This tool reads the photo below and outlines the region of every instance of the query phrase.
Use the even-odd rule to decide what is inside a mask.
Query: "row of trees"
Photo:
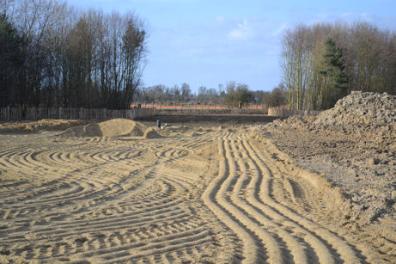
[[[239,84],[235,82],[230,82],[225,86],[221,85],[217,88],[209,88],[202,86],[198,89],[196,93],[193,93],[188,83],[184,83],[180,86],[176,85],[172,87],[168,87],[164,85],[157,85],[138,90],[136,98],[137,102],[150,103],[192,103],[215,104],[225,104],[231,106],[238,106],[241,104],[253,103],[262,104],[269,106],[275,106],[284,105],[287,100],[287,93],[286,88],[282,85],[275,88],[272,92],[260,91],[251,91],[246,84]]]
[[[128,107],[133,99],[136,90],[140,85],[146,47],[146,34],[142,22],[133,14],[121,15],[117,13],[108,14],[98,11],[89,11],[81,13],[64,3],[56,0],[0,0],[0,106],[14,105],[37,106],[91,107],[124,108]]]
[[[189,102],[194,96],[190,87],[187,83],[184,83],[180,86],[176,85],[172,87],[168,87],[164,85],[156,85],[142,89],[138,89],[136,99],[139,102],[149,103],[158,102],[164,103],[167,102]]]
[[[202,86],[198,88],[197,92],[193,92],[189,84],[184,83],[180,86],[176,85],[172,87],[168,87],[164,85],[157,85],[140,89],[137,93],[137,99],[139,102],[150,103],[193,103],[216,104],[223,104],[227,95],[227,90],[234,90],[241,87],[248,87],[243,84],[237,84],[234,82],[230,82],[225,89],[220,84],[218,89],[214,88],[209,88]],[[243,101],[246,103],[249,101]]]
[[[288,91],[288,101],[291,108],[296,110],[325,109],[332,107],[336,101],[353,90],[396,93],[396,34],[391,32],[381,30],[374,26],[366,23],[358,23],[353,25],[333,24],[319,24],[311,26],[300,26],[286,33],[283,40],[283,75],[284,83]]]

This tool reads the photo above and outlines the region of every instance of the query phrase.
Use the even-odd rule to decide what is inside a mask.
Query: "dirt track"
[[[265,139],[259,138],[252,128],[232,127],[221,129],[193,129],[194,135],[190,135],[191,130],[182,132],[165,132],[166,138],[146,140],[125,137],[114,139],[104,137],[88,138],[70,138],[56,137],[53,133],[11,136],[0,135],[0,238],[0,263],[14,260],[53,263],[57,261],[88,263],[326,263],[393,263],[385,249],[383,253],[374,250],[375,234],[363,237],[334,223],[344,215],[345,205],[340,195],[318,176],[303,171]]]

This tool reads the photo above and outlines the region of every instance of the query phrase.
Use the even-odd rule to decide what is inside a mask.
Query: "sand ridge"
[[[85,137],[106,137],[129,136],[143,136],[144,132],[146,128],[143,124],[127,119],[113,119],[111,120],[105,121],[97,123],[91,123],[86,125],[70,128],[65,131],[62,135],[64,136]]]

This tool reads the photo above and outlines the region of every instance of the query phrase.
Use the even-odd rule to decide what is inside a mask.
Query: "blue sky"
[[[254,90],[270,90],[281,81],[281,71],[280,67],[282,34],[286,29],[291,28],[299,24],[312,24],[318,22],[344,22],[365,21],[373,23],[382,28],[396,30],[396,0],[334,0],[330,1],[306,0],[185,0],[66,0],[72,5],[82,9],[90,8],[103,9],[106,13],[115,10],[120,12],[133,11],[144,20],[149,33],[147,62],[143,77],[145,85],[163,84],[171,86],[185,82],[189,83],[194,90],[201,86],[217,88],[219,84],[234,81],[247,84]]]

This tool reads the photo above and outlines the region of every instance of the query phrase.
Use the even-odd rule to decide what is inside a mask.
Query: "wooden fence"
[[[154,110],[150,109],[130,109],[120,110],[98,109],[72,108],[38,108],[7,107],[3,108],[0,108],[0,121],[16,121],[29,120],[52,119],[64,119],[87,120],[104,120],[116,118],[123,118],[134,119],[143,118],[149,116],[154,115]]]
[[[169,115],[173,114],[177,115],[182,114],[191,114],[195,115],[208,114],[267,114],[268,108],[266,105],[256,104],[247,104],[242,106],[241,108],[237,107],[232,107],[224,105],[216,104],[207,104],[185,103],[148,103],[144,103],[140,104],[136,103],[131,105],[131,108],[154,109],[157,114],[165,114]]]

